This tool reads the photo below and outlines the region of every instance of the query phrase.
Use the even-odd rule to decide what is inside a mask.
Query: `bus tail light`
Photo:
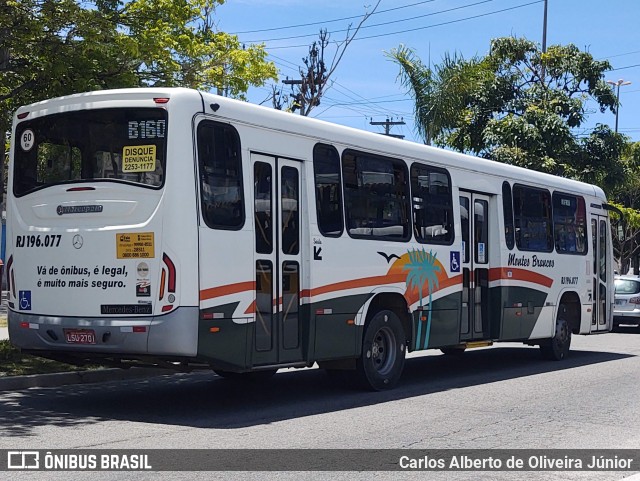
[[[12,294],[14,298],[16,297],[15,290],[15,281],[13,275],[12,267],[13,261],[13,256],[11,255],[8,260],[6,265],[7,283],[8,289]]]
[[[167,267],[168,275],[167,289],[169,293],[174,293],[176,289],[176,271],[175,266],[173,262],[166,253],[163,253],[163,261]]]
[[[168,300],[169,304],[162,307],[162,312],[167,312],[173,309],[173,304],[175,300],[175,296],[172,294],[176,292],[176,270],[175,265],[167,254],[164,252],[162,257],[164,265],[161,269],[161,274],[159,294],[159,299],[161,302],[164,298],[165,290],[169,293]]]
[[[163,267],[161,270],[161,276],[159,294],[159,300],[162,300],[164,296],[165,285],[166,283],[166,271]]]

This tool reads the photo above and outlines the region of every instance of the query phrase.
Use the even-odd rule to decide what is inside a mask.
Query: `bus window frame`
[[[410,206],[411,216],[412,232],[417,242],[421,244],[450,246],[454,244],[455,240],[455,227],[453,201],[453,187],[450,172],[445,168],[438,167],[422,162],[413,162],[409,167]],[[441,241],[431,239],[425,236],[417,236],[417,231],[416,214],[420,209],[415,209],[417,193],[414,193],[414,168],[417,170],[424,169],[431,173],[443,174],[447,177],[449,196],[448,203],[440,205],[445,207],[445,211],[449,218],[448,225],[442,227],[450,227],[449,239]],[[416,180],[420,177],[419,173],[416,174]]]
[[[588,222],[586,208],[586,201],[583,196],[569,193],[559,190],[555,190],[552,194],[552,204],[553,234],[554,248],[557,253],[561,255],[585,256],[589,254],[588,240]],[[576,199],[576,210],[577,212],[579,202],[582,201],[582,207],[584,215],[584,223],[582,226],[584,229],[584,247],[583,251],[573,251],[560,250],[557,248],[556,237],[556,219],[554,203],[555,199],[558,196],[572,197],[572,198]],[[576,224],[574,228],[581,227]],[[578,244],[576,237],[576,248]]]
[[[524,252],[528,252],[551,253],[555,251],[555,243],[553,227],[552,193],[547,189],[519,183],[515,183],[512,187],[512,196],[513,204],[514,222],[515,244],[518,250]],[[517,206],[515,200],[516,196],[515,193],[516,189],[530,190],[540,192],[548,195],[549,205],[548,204],[549,216],[544,218],[548,219],[549,225],[547,243],[548,249],[534,248],[524,248],[521,246],[522,232],[522,226],[518,227],[516,220],[523,217],[522,215],[517,216],[518,210],[522,206]],[[517,235],[518,228],[521,230],[520,236]]]
[[[512,187],[510,183],[505,180],[502,185],[502,203],[503,211],[504,233],[504,237],[506,246],[509,251],[512,251],[516,245],[515,234],[515,224],[514,209]],[[508,194],[508,200],[506,197]]]
[[[341,159],[342,182],[344,209],[344,229],[351,238],[356,239],[386,241],[395,242],[409,242],[413,237],[411,194],[409,171],[407,162],[399,158],[390,157],[354,149],[346,149],[342,152]],[[350,216],[349,203],[348,193],[345,172],[345,157],[349,155],[353,156],[355,165],[355,170],[356,176],[361,172],[358,167],[357,158],[364,157],[371,160],[389,162],[394,169],[393,178],[395,183],[395,173],[401,171],[404,175],[404,194],[405,198],[403,204],[406,210],[405,214],[406,220],[406,232],[404,232],[402,237],[396,237],[380,235],[370,235],[353,233],[349,227]],[[354,188],[349,188],[350,192],[354,192]],[[355,188],[360,190],[360,185]],[[395,169],[399,166],[399,170]]]
[[[246,224],[246,197],[244,189],[244,176],[243,161],[241,139],[237,130],[231,123],[215,121],[209,118],[204,118],[196,125],[195,132],[195,145],[196,163],[198,171],[197,181],[199,192],[200,215],[202,220],[209,228],[216,230],[238,231],[243,229]],[[238,158],[238,175],[239,179],[238,190],[240,194],[240,214],[241,218],[239,224],[233,226],[221,224],[211,223],[205,213],[205,201],[203,197],[204,191],[202,173],[204,165],[201,159],[199,137],[201,127],[206,124],[210,124],[216,127],[220,127],[230,130],[236,143]]]
[[[316,206],[316,220],[318,229],[323,236],[326,237],[338,238],[342,236],[345,230],[345,215],[342,168],[341,156],[337,149],[332,144],[316,143],[313,149],[313,159],[314,191],[314,195]],[[335,154],[337,158],[337,169],[338,177],[337,192],[339,196],[338,201],[339,205],[340,227],[339,232],[334,233],[330,232],[325,232],[324,227],[326,227],[321,220],[320,204],[318,197],[318,189],[316,163],[317,153],[322,149],[328,151],[332,150]]]

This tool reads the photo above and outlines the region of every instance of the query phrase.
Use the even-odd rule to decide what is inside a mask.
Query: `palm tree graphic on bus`
[[[409,261],[402,269],[408,271],[406,281],[407,289],[411,290],[417,287],[419,294],[419,309],[421,310],[423,306],[423,288],[425,283],[427,283],[429,294],[428,304],[431,305],[432,297],[432,293],[439,284],[437,273],[442,270],[440,265],[436,261],[436,255],[431,250],[428,254],[423,247],[421,250],[408,251]],[[428,346],[432,312],[431,307],[428,312],[426,329],[424,342],[422,344],[423,349]],[[415,349],[420,349],[420,342],[422,331],[421,313],[418,320],[418,329],[415,344]]]

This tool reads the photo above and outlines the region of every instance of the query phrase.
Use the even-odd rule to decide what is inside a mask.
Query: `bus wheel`
[[[569,355],[571,339],[571,330],[567,321],[560,318],[556,322],[556,331],[554,337],[543,342],[540,346],[543,356],[548,359],[558,361],[562,360]]]
[[[375,314],[368,324],[365,329],[361,356],[357,359],[355,375],[358,382],[363,388],[379,391],[393,388],[400,378],[405,363],[406,339],[405,332],[397,315],[388,309]]]
[[[271,369],[269,370],[265,370],[245,372],[241,373],[229,371],[221,370],[214,370],[214,373],[223,378],[228,380],[239,381],[259,382],[268,380],[276,374],[277,369]]]

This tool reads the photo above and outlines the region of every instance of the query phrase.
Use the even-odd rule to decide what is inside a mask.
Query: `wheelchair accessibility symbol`
[[[450,254],[450,271],[453,272],[460,272],[460,252],[458,251],[451,251]]]
[[[31,291],[19,291],[19,309],[22,310],[31,310]]]

